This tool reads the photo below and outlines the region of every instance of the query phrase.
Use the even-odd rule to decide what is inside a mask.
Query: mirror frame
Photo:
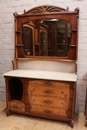
[[[14,13],[15,27],[15,57],[16,59],[21,58],[35,59],[48,60],[59,60],[57,59],[64,60],[76,60],[77,58],[78,42],[78,23],[79,13],[79,9],[77,8],[73,11],[69,11],[69,10],[68,6],[66,9],[60,7],[49,5],[40,5],[42,6],[38,6],[27,11],[26,13],[25,9],[23,14],[17,14],[17,12]],[[68,54],[66,57],[50,56],[28,56],[24,55],[22,40],[22,26],[23,24],[28,22],[29,21],[36,20],[40,20],[43,19],[56,19],[65,20],[71,23],[72,27],[72,35],[70,47]],[[35,48],[33,45],[33,52]]]

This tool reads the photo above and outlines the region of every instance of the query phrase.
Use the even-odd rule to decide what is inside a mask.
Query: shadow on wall
[[[87,89],[87,74],[85,73],[82,77],[82,79],[78,80],[77,83],[77,94],[75,95],[77,95],[76,99],[77,97],[76,102],[77,100],[76,105],[77,103],[76,108],[77,106],[76,111],[79,112],[84,112],[85,114],[86,110],[85,107],[86,109],[86,103],[87,97],[86,99]]]

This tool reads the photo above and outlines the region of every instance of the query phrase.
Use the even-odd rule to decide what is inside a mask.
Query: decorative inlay
[[[35,88],[32,90],[30,90],[31,96],[33,93],[36,89]]]
[[[64,96],[65,99],[67,97],[67,93],[66,95],[62,90],[61,94],[65,95]]]

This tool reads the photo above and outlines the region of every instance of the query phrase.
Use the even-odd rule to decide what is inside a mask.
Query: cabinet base
[[[87,128],[87,121],[86,119],[85,125]]]
[[[71,128],[73,128],[73,120],[71,120],[70,125]]]
[[[11,111],[7,109],[6,111],[7,115],[8,116],[12,115],[12,112]]]

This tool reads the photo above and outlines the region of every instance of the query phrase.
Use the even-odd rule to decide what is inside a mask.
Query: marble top
[[[14,77],[29,78],[39,79],[54,80],[67,81],[71,81],[75,82],[77,79],[77,75],[74,74],[76,73],[70,73],[62,72],[52,71],[48,71],[34,70],[22,70],[16,69],[18,70],[13,70],[3,74],[5,76],[10,77]]]

